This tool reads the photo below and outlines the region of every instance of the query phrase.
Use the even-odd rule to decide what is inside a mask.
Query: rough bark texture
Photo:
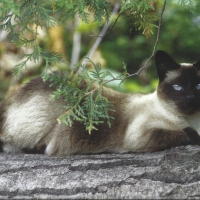
[[[98,198],[110,199],[123,198],[127,199],[140,198],[146,199],[165,198],[174,199],[193,198],[200,199],[200,147],[196,146],[187,146],[185,147],[180,147],[169,150],[154,153],[118,154],[81,155],[71,156],[63,158],[57,157],[49,157],[42,155],[21,154],[17,155],[0,154],[0,198],[16,198],[20,199],[39,198],[57,199],[82,198],[89,198],[93,199]]]

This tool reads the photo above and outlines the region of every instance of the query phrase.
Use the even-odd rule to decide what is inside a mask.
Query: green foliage
[[[192,11],[189,7],[181,5],[179,0],[168,0],[167,3],[166,9],[163,16],[161,32],[157,49],[161,49],[166,51],[176,58],[180,62],[195,62],[198,57],[199,59],[200,44],[199,46],[200,40],[199,30],[200,28],[199,18],[200,10],[200,1],[198,0],[194,1],[195,11],[191,12]],[[124,61],[127,65],[127,69],[129,73],[133,73],[137,71],[142,65],[152,52],[152,48],[154,45],[156,38],[156,34],[151,35],[147,40],[144,35],[142,35],[140,31],[133,30],[129,32],[130,26],[126,25],[132,22],[130,18],[123,17],[123,15],[118,21],[113,29],[112,36],[107,35],[102,42],[100,48],[103,55],[106,61],[106,65],[111,69],[120,71],[121,67],[121,62]],[[149,80],[150,81],[155,78],[157,78],[154,61],[153,58],[149,65],[150,66],[146,69]],[[156,1],[156,13],[161,12],[162,6],[163,1]],[[125,91],[137,92],[139,90],[135,87],[126,87],[129,88]],[[134,85],[138,78],[134,77],[135,78],[129,80]],[[141,82],[137,84],[143,85]]]
[[[59,0],[58,2],[58,6],[61,8],[65,7],[66,8],[66,12],[63,14],[62,19],[63,20],[69,19],[70,18],[75,19],[75,15],[78,14],[79,16],[84,22],[89,23],[89,18],[90,14],[88,13],[90,12],[94,14],[93,15],[94,21],[96,21],[101,25],[102,25],[104,18],[108,21],[110,16],[111,11],[109,2],[105,0],[89,0],[91,1],[85,0],[69,1]],[[86,10],[88,9],[89,12],[87,12]]]
[[[193,1],[195,6],[196,7],[191,10],[190,8],[184,6],[184,7],[178,5],[180,4],[175,4],[168,12],[163,19],[163,23],[162,32],[159,43],[158,48],[164,50],[168,52],[175,57],[178,62],[192,62],[190,63],[196,62],[199,57],[200,45],[199,46],[200,40],[199,34],[200,28],[200,24],[199,20],[200,10],[198,7],[200,4],[199,0]],[[185,3],[189,2],[188,0],[183,2],[185,2]],[[179,3],[181,3],[180,0]]]
[[[44,51],[39,45],[37,40],[39,27],[50,27],[54,26],[58,22],[64,23],[68,19],[75,19],[76,13],[84,22],[89,23],[89,17],[93,15],[94,22],[98,22],[99,26],[103,24],[105,20],[108,21],[110,17],[112,4],[107,0],[80,0],[74,1],[70,0],[53,0],[49,1],[43,0],[38,1],[38,0],[9,0],[9,4],[7,0],[1,0],[0,3],[1,8],[0,11],[0,30],[5,30],[9,32],[8,36],[13,43],[18,47],[23,46],[26,48],[33,48],[32,53],[26,54],[23,55],[24,61],[23,61],[17,65],[13,73],[19,77],[21,73],[21,69],[26,66],[28,61],[32,60],[38,63],[40,58],[45,60],[46,64],[46,68],[49,69],[53,62],[65,62],[55,52],[42,52]],[[142,29],[144,34],[148,36],[152,33],[153,27],[156,27],[153,23],[157,18],[155,14],[152,13],[153,7],[150,0],[146,0],[140,1],[130,0],[132,1],[123,1],[121,9],[119,14],[129,11],[130,15],[138,29]],[[62,15],[59,15],[59,12],[62,12]]]
[[[92,71],[92,78],[88,73],[88,71],[84,68],[82,72],[78,75],[79,74],[73,72],[61,74],[62,73],[55,74],[53,73],[49,75],[48,80],[52,83],[51,86],[56,86],[56,90],[51,96],[51,100],[62,98],[67,103],[64,107],[67,111],[57,119],[59,123],[65,124],[72,127],[73,121],[83,122],[90,135],[93,130],[97,130],[96,124],[97,125],[106,121],[107,121],[109,128],[111,125],[110,119],[111,120],[114,118],[110,116],[110,113],[115,111],[112,108],[112,102],[109,102],[106,97],[102,96],[103,86],[109,81],[105,81],[105,78],[111,74],[106,71],[102,73],[100,65],[95,65],[90,61],[94,66],[95,71]]]
[[[193,0],[179,0],[178,4],[179,3],[182,7],[183,6],[192,11],[194,10],[195,5],[195,1]]]
[[[56,57],[56,53],[50,53],[48,58],[47,55],[49,54],[44,53],[42,49],[37,42],[38,32],[38,27],[51,27],[55,25],[56,21],[51,15],[55,11],[51,8],[52,2],[47,1],[29,0],[14,1],[14,0],[9,2],[9,4],[6,3],[9,1],[2,1],[0,4],[2,9],[0,13],[0,30],[5,30],[9,32],[8,37],[17,47],[23,46],[27,49],[32,47],[33,49],[32,53],[22,55],[23,61],[17,65],[13,73],[19,77],[20,77],[21,73],[21,69],[26,66],[28,61],[32,60],[37,63],[41,56],[46,62],[46,67],[50,68],[48,61],[53,59],[49,56],[54,56],[53,60],[57,62],[62,61],[57,55]]]
[[[149,93],[155,91],[156,88],[158,84],[158,79],[156,78],[157,79],[153,79],[150,84],[146,85],[141,85],[141,83],[139,83],[136,81],[132,82],[134,81],[127,81],[125,85],[125,89],[128,91],[134,91],[136,93],[142,93],[144,94]]]
[[[139,30],[143,29],[143,34],[147,37],[149,37],[153,32],[153,28],[156,27],[158,27],[153,23],[159,18],[155,15],[154,10],[155,10],[152,4],[152,0],[143,0],[145,1],[137,0],[132,0],[128,1],[124,0],[122,4],[122,9],[121,7],[120,13],[121,13],[125,11],[129,11],[130,15],[128,16],[132,19],[135,26]]]

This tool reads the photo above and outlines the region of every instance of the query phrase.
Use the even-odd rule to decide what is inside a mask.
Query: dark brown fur
[[[150,132],[149,133],[149,139],[146,145],[146,150],[149,151],[159,151],[172,148],[172,147],[183,146],[191,144],[195,145],[200,145],[200,138],[196,131],[189,127],[185,129],[181,131],[181,130],[177,131],[173,130],[157,129],[155,129]]]
[[[74,153],[78,154],[83,153],[90,153],[91,149],[95,149],[96,153],[104,151],[108,152],[115,147],[116,148],[122,148],[124,135],[129,122],[129,116],[127,115],[122,115],[124,107],[126,104],[126,97],[129,96],[125,94],[121,96],[117,92],[109,91],[106,90],[102,93],[108,98],[108,100],[114,103],[114,108],[119,108],[115,111],[117,112],[112,112],[112,116],[116,119],[112,120],[111,121],[111,127],[113,128],[109,128],[108,124],[106,122],[98,125],[98,130],[93,130],[91,134],[88,134],[88,131],[86,130],[84,125],[80,123],[75,121],[73,124],[72,128],[70,128],[69,140],[71,141],[70,144],[70,149],[73,149]],[[59,152],[59,144],[53,155],[56,154],[61,154],[61,152]]]

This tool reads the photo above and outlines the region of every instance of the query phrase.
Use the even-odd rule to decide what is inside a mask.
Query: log
[[[161,199],[166,198],[173,199],[200,198],[200,146],[190,146],[180,147],[160,152],[150,153],[105,154],[85,155],[78,155],[63,157],[49,157],[44,155],[24,154],[10,154],[0,153],[0,198],[25,199],[31,199],[35,198],[40,199],[67,199],[71,198],[106,199],[116,199],[120,198],[127,199]]]

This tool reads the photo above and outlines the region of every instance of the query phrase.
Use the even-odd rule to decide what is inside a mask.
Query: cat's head
[[[159,84],[157,90],[158,97],[164,101],[169,107],[171,106],[179,112],[183,114],[193,114],[200,111],[200,60],[193,64],[189,64],[183,63],[179,64],[174,61],[166,52],[160,50],[156,53],[155,57],[158,77],[159,77]]]

